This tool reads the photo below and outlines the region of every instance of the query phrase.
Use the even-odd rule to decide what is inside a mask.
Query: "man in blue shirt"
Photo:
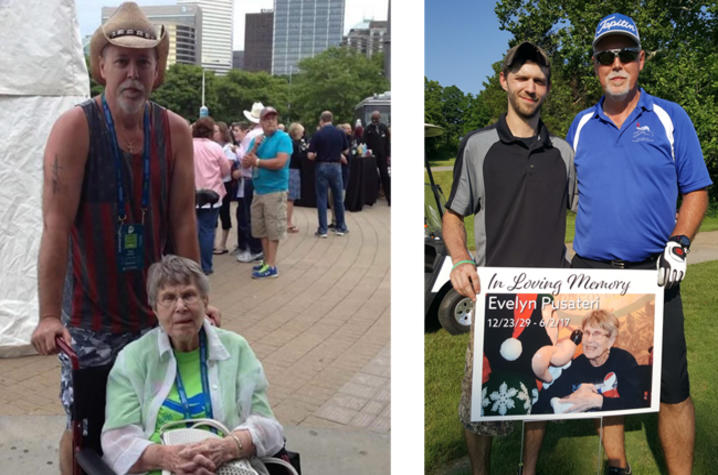
[[[316,237],[326,238],[328,229],[327,218],[327,200],[328,190],[331,186],[333,198],[333,207],[336,220],[335,235],[342,236],[349,231],[345,222],[344,206],[342,196],[343,187],[341,165],[347,163],[345,156],[348,152],[349,144],[346,134],[332,124],[333,116],[330,111],[323,111],[320,116],[320,130],[313,135],[309,146],[308,158],[316,161],[316,195],[318,219],[318,230],[314,233]]]
[[[289,176],[289,158],[293,150],[292,141],[288,134],[278,128],[278,112],[272,107],[264,107],[260,114],[260,123],[264,134],[256,137],[249,143],[249,151],[242,159],[242,166],[246,168],[254,167],[253,173],[254,195],[251,206],[251,221],[252,235],[262,241],[264,260],[253,268],[252,279],[273,278],[278,276],[276,261],[279,240],[286,236],[287,220],[287,196]]]
[[[574,148],[579,197],[572,267],[658,269],[658,285],[665,286],[661,396],[658,430],[669,473],[691,473],[695,432],[694,407],[690,397],[679,283],[686,273],[686,255],[708,205],[707,186],[712,184],[692,122],[682,107],[675,103],[652,96],[638,86],[638,77],[645,60],[637,27],[630,17],[616,13],[603,18],[598,24],[593,42],[593,58],[594,70],[605,93],[598,104],[578,114],[568,131],[567,140]],[[624,450],[623,418],[613,418],[604,428],[604,441],[612,473],[630,473]],[[676,201],[680,194],[682,201],[676,218]],[[617,455],[612,457],[609,448]]]

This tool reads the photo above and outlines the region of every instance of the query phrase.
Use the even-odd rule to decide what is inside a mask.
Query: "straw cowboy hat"
[[[158,38],[157,31],[136,3],[132,2],[125,2],[120,5],[109,19],[94,32],[90,45],[90,64],[92,77],[100,84],[105,85],[105,81],[100,74],[100,60],[104,47],[111,44],[122,47],[142,49],[155,48],[157,52],[158,68],[158,75],[153,87],[157,87],[163,82],[169,47],[169,39],[163,25]]]
[[[259,123],[261,113],[265,106],[260,102],[255,102],[252,106],[251,111],[244,110],[243,112],[245,117],[250,121],[254,123]]]

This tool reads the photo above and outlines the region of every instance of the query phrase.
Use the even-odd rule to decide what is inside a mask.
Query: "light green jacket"
[[[126,473],[138,460],[147,446],[153,443],[148,439],[155,430],[157,416],[160,408],[175,382],[176,362],[168,335],[158,326],[124,348],[119,354],[109,375],[107,387],[106,419],[103,427],[102,444],[105,460],[116,473]],[[266,395],[267,381],[261,364],[245,339],[236,333],[214,327],[206,319],[204,325],[208,346],[208,376],[213,414],[214,418],[233,430],[249,429],[258,456],[274,455],[284,445],[283,430],[280,424],[275,420]]]

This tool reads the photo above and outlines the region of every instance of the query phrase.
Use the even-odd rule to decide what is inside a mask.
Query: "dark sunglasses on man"
[[[594,56],[601,65],[609,65],[613,64],[616,56],[618,56],[619,60],[624,64],[632,62],[636,60],[640,52],[640,48],[632,47],[633,48],[611,49],[604,50],[594,53]]]

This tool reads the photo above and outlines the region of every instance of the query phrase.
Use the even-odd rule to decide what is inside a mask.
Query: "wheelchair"
[[[77,354],[62,338],[57,337],[56,342],[61,352],[71,360],[72,370],[73,402],[71,410],[71,423],[73,454],[73,475],[115,475],[114,471],[103,461],[100,438],[105,416],[106,384],[97,384],[106,381],[113,364],[96,367],[80,368]],[[300,454],[282,448],[273,458],[280,459],[286,463],[266,463],[270,475],[291,475],[295,473],[301,475]],[[287,467],[287,463],[293,467],[294,471]]]

